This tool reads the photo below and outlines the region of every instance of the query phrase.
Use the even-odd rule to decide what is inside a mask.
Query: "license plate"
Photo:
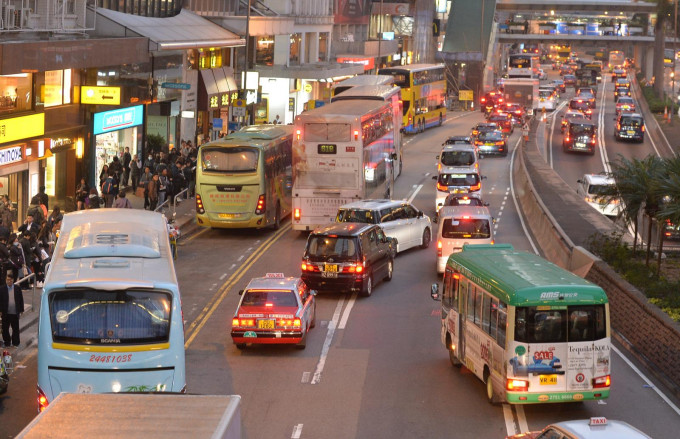
[[[556,385],[557,383],[557,375],[540,375],[539,378],[539,384],[542,385]]]
[[[633,135],[635,134],[635,131],[630,130],[626,132],[628,133],[627,134],[632,136]]]
[[[581,148],[585,147],[585,144],[581,142],[577,142],[576,145],[576,147],[580,147]]]
[[[336,278],[338,277],[338,273],[336,272],[322,272],[321,275],[322,278]]]
[[[221,213],[217,215],[220,217],[218,218],[227,219],[232,219],[237,217],[237,215],[235,214],[225,213]]]
[[[261,329],[275,329],[275,320],[271,319],[267,319],[265,320],[258,320],[258,328]]]
[[[338,265],[334,264],[325,264],[324,267],[324,271],[327,272],[332,272],[337,273],[338,271]]]

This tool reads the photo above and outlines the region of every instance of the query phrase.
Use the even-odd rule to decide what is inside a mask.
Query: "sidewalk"
[[[39,305],[42,288],[37,288],[34,295],[33,288],[23,289],[25,307],[25,311],[20,319],[21,347],[14,354],[32,345],[37,342],[36,336],[38,331],[33,331],[27,332],[27,330],[37,322],[39,315]],[[186,236],[199,227],[195,222],[195,199],[183,199],[175,207],[167,205],[161,209],[168,220],[171,221],[174,213],[175,219],[175,224],[180,228],[181,236]],[[136,196],[132,191],[131,187],[123,188],[134,209],[144,209],[144,198]],[[35,297],[35,308],[33,301]]]

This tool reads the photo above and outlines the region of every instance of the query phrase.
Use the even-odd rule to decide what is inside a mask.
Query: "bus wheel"
[[[429,247],[431,240],[431,233],[429,228],[426,228],[423,232],[421,245],[421,249],[425,249]]]
[[[486,385],[486,395],[488,400],[490,404],[495,405],[496,403],[496,399],[494,394],[494,390],[493,381],[490,375],[488,368],[485,368],[484,375],[484,381]]]
[[[441,127],[443,123],[443,118],[441,114],[439,116],[439,120],[438,125]]]
[[[369,272],[366,282],[365,286],[361,292],[361,295],[365,297],[369,297],[372,293],[372,276]]]
[[[281,223],[281,210],[280,205],[281,204],[277,203],[276,208],[274,223],[273,222],[272,228],[277,231],[280,227]]]
[[[244,343],[236,343],[235,345],[237,349],[242,350],[246,348],[246,344]]]
[[[462,363],[456,356],[455,350],[453,350],[449,349],[449,358],[451,363],[454,367],[459,368],[462,366]]]

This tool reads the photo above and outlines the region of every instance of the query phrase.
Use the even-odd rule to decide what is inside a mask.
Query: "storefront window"
[[[327,32],[323,32],[319,34],[319,61],[323,62],[328,60],[328,43],[329,35]]]
[[[96,136],[96,176],[99,177],[104,165],[110,165],[114,156],[118,156],[122,163],[123,155],[125,147],[129,147],[130,151],[131,157],[137,154],[137,131],[142,127],[133,127],[127,129],[100,134]],[[97,184],[101,183],[97,180]]]
[[[213,68],[222,67],[222,51],[219,49],[213,49],[209,50],[199,50],[199,69],[209,69]]]
[[[290,42],[290,65],[300,65],[301,59],[301,52],[300,54],[302,37],[300,33],[296,33],[291,35]]]
[[[32,97],[32,86],[33,78],[31,73],[22,73],[21,74],[7,75],[0,76],[0,114],[10,113],[23,111],[31,109]]]
[[[45,107],[52,107],[71,103],[71,69],[64,70],[46,71],[45,74],[45,81],[41,91],[40,98]]]
[[[257,39],[256,46],[255,63],[259,65],[273,65],[274,47],[274,36],[266,36],[264,37],[258,37]]]

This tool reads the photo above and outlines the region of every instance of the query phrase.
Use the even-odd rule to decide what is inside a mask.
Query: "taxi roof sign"
[[[266,273],[265,277],[268,278],[285,278],[284,274],[282,273]]]
[[[591,417],[590,420],[589,425],[592,426],[603,425],[607,425],[607,421],[606,417]]]

